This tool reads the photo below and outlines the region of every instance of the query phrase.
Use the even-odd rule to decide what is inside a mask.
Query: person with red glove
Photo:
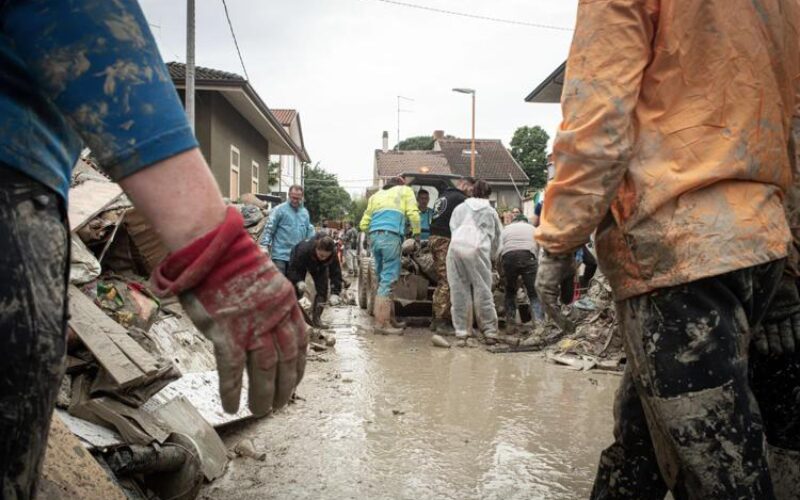
[[[126,193],[172,253],[156,271],[153,279],[159,294],[177,294],[196,326],[214,342],[223,408],[230,413],[238,410],[244,369],[249,373],[249,408],[258,416],[285,405],[304,373],[307,330],[292,287],[246,233],[240,214],[225,207],[219,188],[204,160],[141,9],[135,0],[100,1],[7,0],[0,2],[0,208],[0,349],[4,354],[0,369],[0,499],[34,498],[56,396],[64,372],[70,237],[66,208],[72,168],[83,148],[88,146],[104,170]]]

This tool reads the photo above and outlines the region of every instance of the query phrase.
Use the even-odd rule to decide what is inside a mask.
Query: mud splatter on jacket
[[[794,0],[580,0],[577,26],[568,63],[562,103],[563,120],[554,145],[556,175],[547,190],[538,242],[553,253],[572,251],[588,241],[596,227],[599,262],[611,281],[618,301],[659,288],[677,285],[786,257],[790,234],[781,204],[792,180],[788,148],[800,74],[800,4]]]
[[[66,198],[72,168],[83,146],[90,147],[101,165],[116,181],[147,166],[197,146],[174,87],[138,3],[133,0],[81,0],[71,1],[39,0],[0,0],[0,151],[0,162],[37,180]]]

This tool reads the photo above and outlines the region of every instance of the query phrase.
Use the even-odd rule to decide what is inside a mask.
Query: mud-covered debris
[[[443,337],[439,335],[433,335],[431,338],[432,345],[436,347],[445,348],[450,348],[451,344]]]
[[[233,451],[240,457],[250,458],[262,462],[266,460],[266,453],[256,451],[255,447],[251,439],[245,439],[236,444]]]
[[[311,342],[310,345],[311,349],[316,352],[325,352],[329,349],[325,345],[313,342]]]

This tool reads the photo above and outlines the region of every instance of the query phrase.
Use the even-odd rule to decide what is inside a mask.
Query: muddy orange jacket
[[[793,177],[788,152],[800,73],[800,2],[796,0],[581,0],[562,99],[563,120],[554,145],[556,176],[547,189],[538,242],[551,253],[569,252],[584,244],[595,229],[599,261],[613,286],[617,300],[786,257],[790,234],[782,204]]]

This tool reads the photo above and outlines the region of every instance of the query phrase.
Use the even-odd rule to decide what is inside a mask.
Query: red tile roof
[[[376,159],[377,163],[378,177],[385,178],[396,176],[405,173],[417,173],[448,174],[452,173],[445,157],[442,153],[431,151],[392,151],[384,152],[381,150],[376,150]]]
[[[293,109],[277,109],[271,108],[272,113],[282,125],[287,127],[291,125],[297,115],[297,111]]]

